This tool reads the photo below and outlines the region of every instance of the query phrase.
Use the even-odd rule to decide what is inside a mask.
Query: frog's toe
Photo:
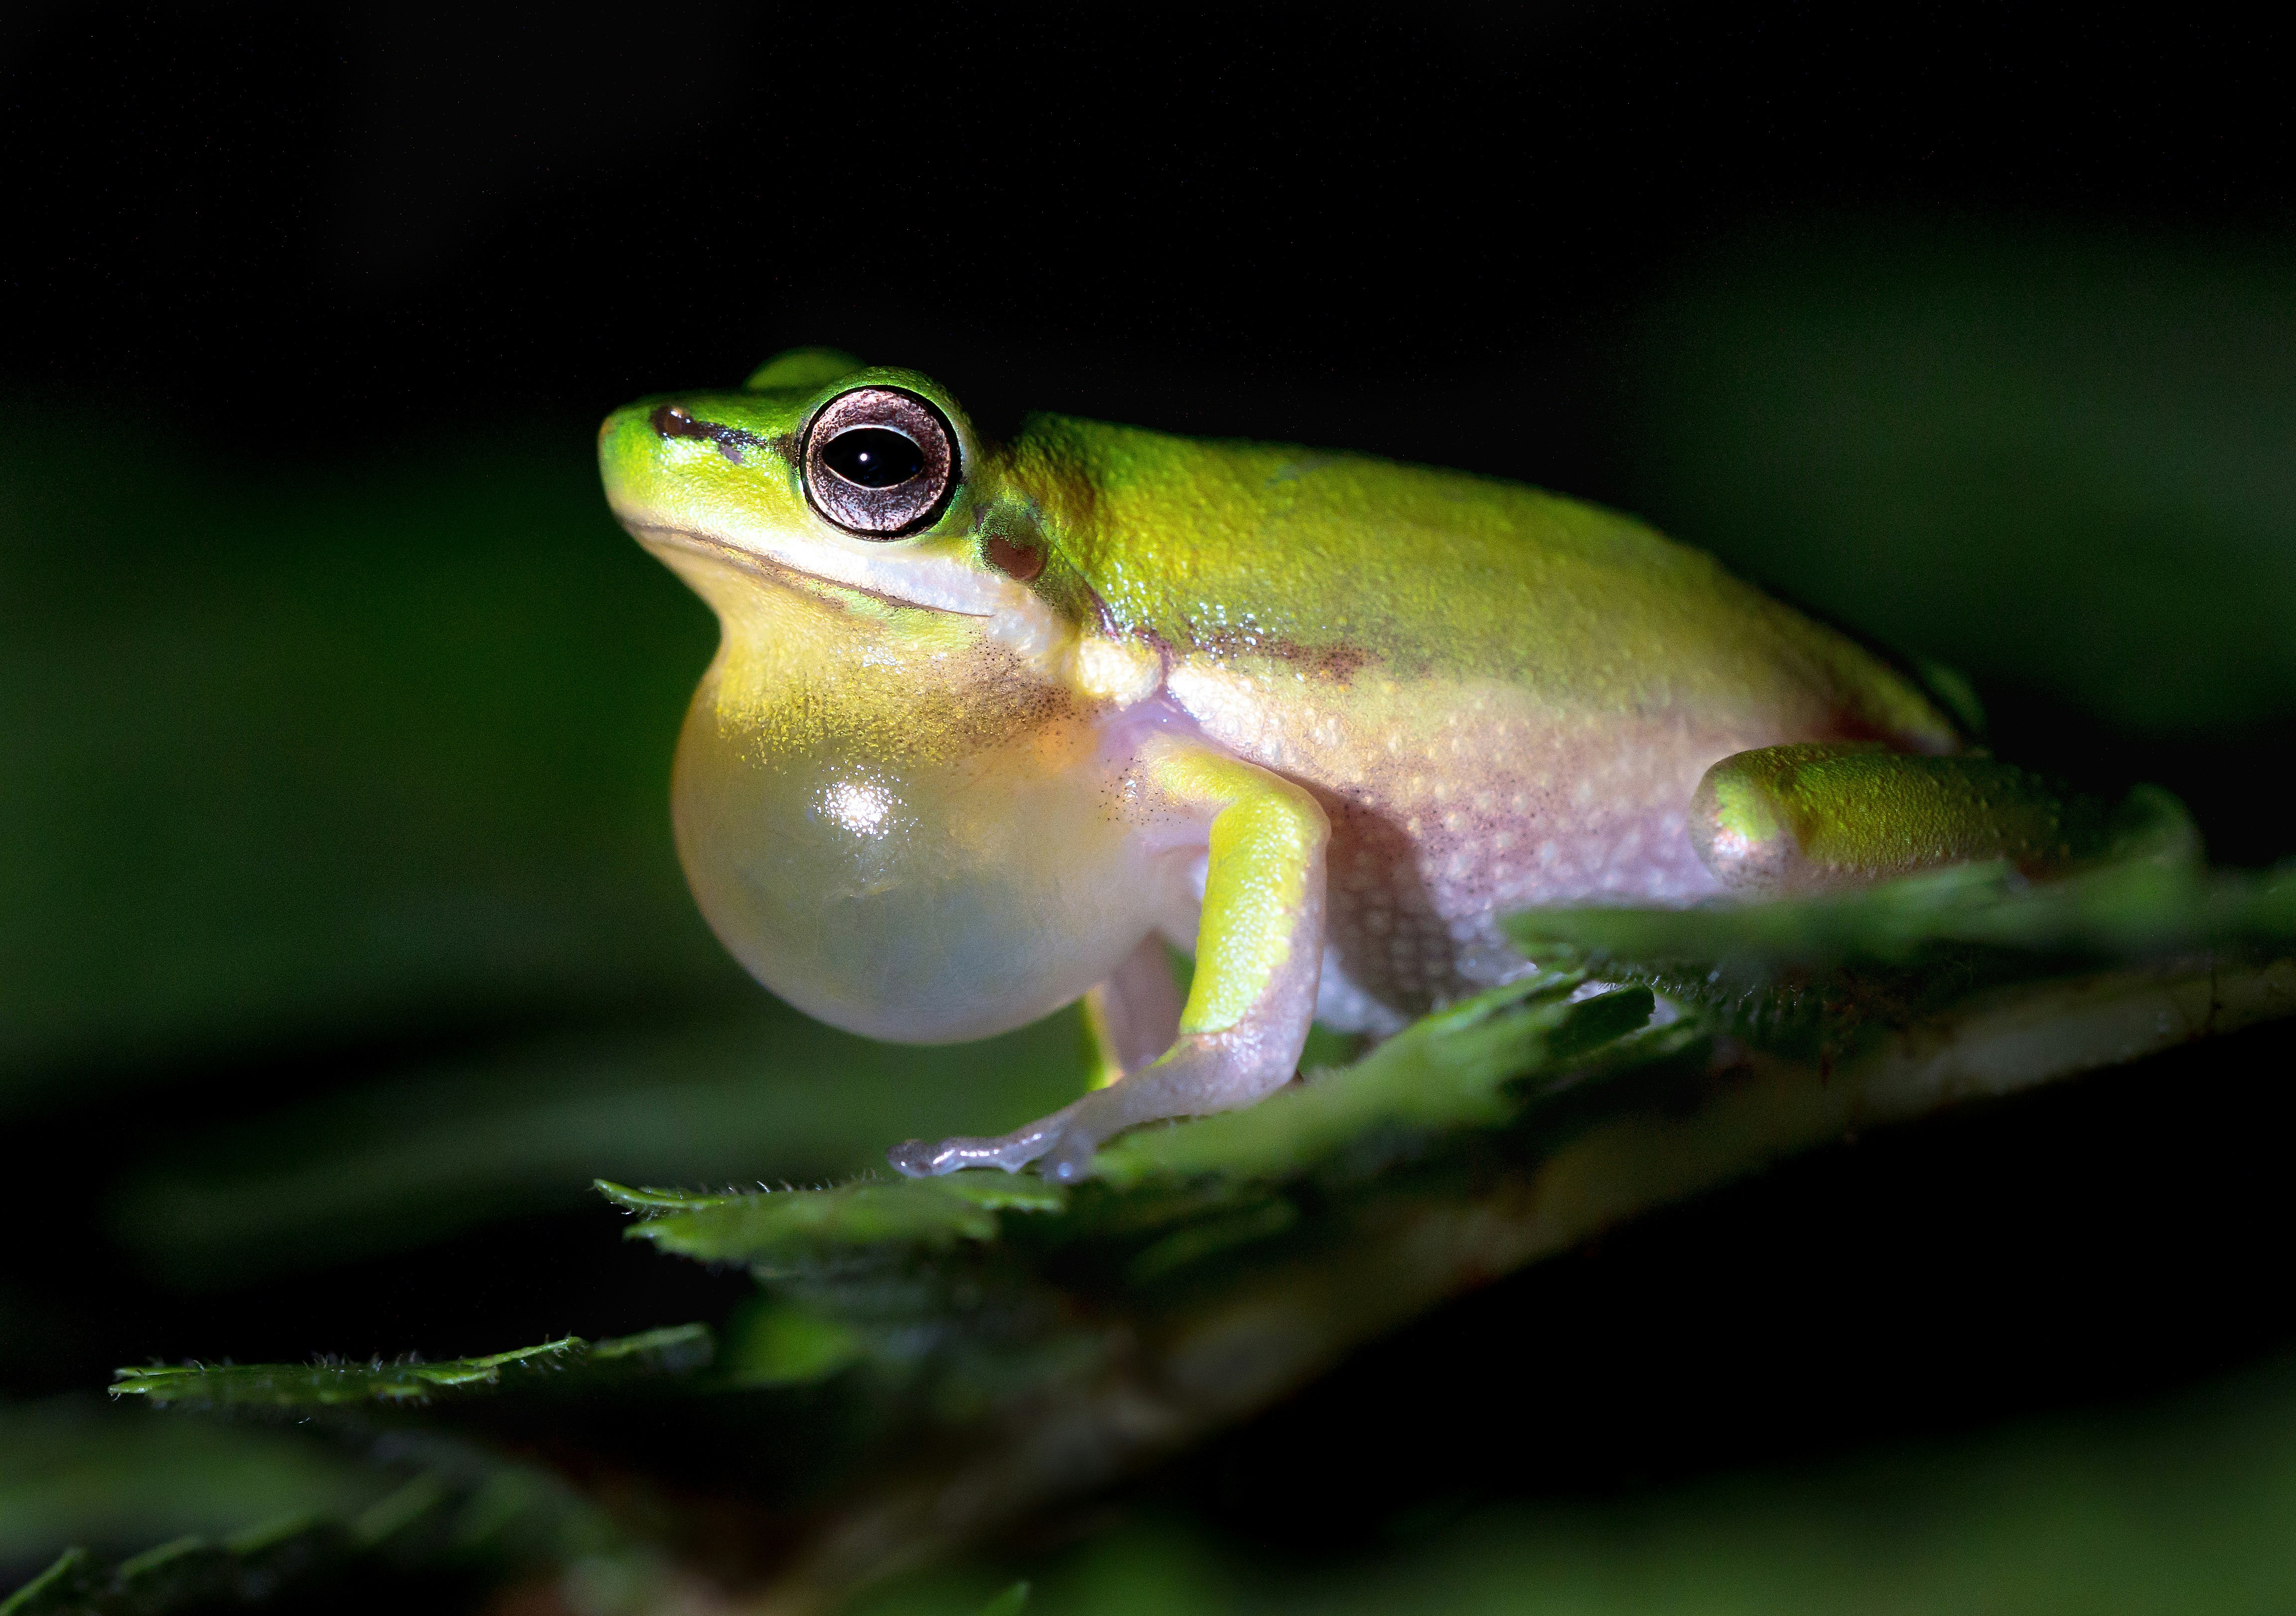
[[[1065,1184],[1077,1182],[1088,1175],[1099,1143],[1087,1131],[1073,1128],[1063,1131],[1059,1139],[1037,1161],[1039,1176],[1048,1181]]]
[[[887,1151],[888,1162],[898,1172],[911,1177],[942,1176],[965,1168],[993,1167],[1014,1173],[1054,1147],[1062,1132],[1057,1114],[1002,1136],[953,1136],[931,1144],[921,1140],[909,1140]]]
[[[921,1139],[912,1139],[888,1149],[887,1155],[888,1162],[898,1172],[906,1177],[921,1177],[951,1170],[951,1166],[940,1165],[947,1153],[945,1145],[930,1145]]]

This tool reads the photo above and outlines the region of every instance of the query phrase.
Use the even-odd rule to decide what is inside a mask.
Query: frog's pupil
[[[823,462],[839,476],[863,488],[885,489],[914,477],[923,468],[924,457],[919,447],[904,434],[885,428],[858,427],[837,435],[821,452]]]

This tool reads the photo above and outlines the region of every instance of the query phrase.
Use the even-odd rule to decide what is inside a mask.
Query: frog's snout
[[[656,406],[647,414],[647,425],[658,439],[698,439],[714,443],[727,460],[738,464],[743,463],[743,450],[768,448],[768,441],[754,432],[726,422],[706,419],[680,403],[665,403]]]
[[[622,407],[606,417],[599,431],[598,450],[602,475],[611,500],[648,502],[709,464],[757,465],[787,450],[772,422],[758,419],[754,410],[743,411],[741,401],[719,395],[649,399]],[[715,451],[697,459],[697,447]]]

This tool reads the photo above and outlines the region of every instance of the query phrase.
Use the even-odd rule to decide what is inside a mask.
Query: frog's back
[[[1710,558],[1620,515],[1498,480],[1277,446],[1198,442],[1097,424],[1038,417],[1016,449],[1015,472],[1046,489],[1057,541],[1095,595],[1111,632],[1154,637],[1168,652],[1168,693],[1218,742],[1316,789],[1332,819],[1330,932],[1344,976],[1394,1012],[1408,1012],[1521,968],[1490,923],[1508,908],[1587,899],[1684,901],[1718,890],[1685,835],[1685,815],[1701,774],[1730,753],[1794,741],[1875,739],[1907,751],[1950,751],[1955,732],[1920,692],[1866,652],[1733,578]]]

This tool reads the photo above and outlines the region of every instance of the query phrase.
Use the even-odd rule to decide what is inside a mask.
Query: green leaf
[[[1837,1059],[1877,1034],[1901,1029],[1979,991],[2039,980],[2117,962],[2144,966],[2205,954],[2234,960],[2267,954],[2296,940],[2296,865],[2265,875],[2207,872],[2191,862],[2182,808],[2162,794],[2131,793],[2140,814],[2126,822],[2120,857],[2054,880],[2029,882],[2003,865],[1961,865],[1849,892],[1761,901],[1715,901],[1686,907],[1544,909],[1518,914],[1503,923],[1516,943],[1533,957],[1652,987],[1675,1003],[1702,1009],[1718,1030],[1798,1058]]]
[[[316,1407],[364,1402],[426,1402],[439,1395],[495,1390],[507,1384],[539,1384],[551,1375],[576,1370],[676,1374],[707,1366],[714,1353],[714,1336],[706,1325],[695,1324],[591,1343],[574,1336],[488,1356],[445,1361],[348,1364],[323,1361],[303,1366],[185,1366],[119,1369],[111,1390],[113,1396],[141,1396],[158,1403],[182,1403],[196,1406]]]
[[[602,1183],[599,1188],[619,1204],[662,1213],[628,1230],[629,1237],[651,1241],[664,1251],[705,1260],[778,1264],[857,1247],[906,1244],[937,1251],[961,1241],[985,1242],[996,1236],[999,1211],[1060,1212],[1067,1196],[1056,1185],[991,1169],[930,1179],[857,1183],[824,1190],[682,1198],[668,1191],[632,1191]]]
[[[1653,1010],[1651,993],[1640,987],[1570,999],[1584,979],[1577,973],[1546,972],[1494,989],[1419,1021],[1353,1064],[1277,1093],[1251,1108],[1131,1134],[1099,1153],[1095,1176],[1119,1188],[1157,1178],[1219,1174],[1231,1181],[1280,1179],[1302,1173],[1375,1137],[1497,1126],[1519,1112],[1523,1096],[1507,1092],[1512,1082],[1537,1072],[1555,1076],[1591,1052],[1647,1024]]]
[[[717,1437],[739,1419],[771,1449],[802,1407],[853,1440],[824,1445],[803,1468],[808,1508],[828,1512],[801,1575],[842,1591],[880,1576],[887,1562],[930,1555],[1147,1463],[1279,1397],[1350,1349],[1489,1278],[1576,1246],[1625,1221],[1861,1129],[2139,1056],[2188,1038],[2296,1012],[2296,962],[2242,966],[2185,959],[1986,990],[1925,1020],[1921,1037],[1887,1042],[1837,1063],[1712,1058],[1702,1013],[1653,1023],[1653,995],[1550,971],[1419,1022],[1361,1060],[1241,1112],[1143,1131],[1102,1153],[1102,1174],[1070,1191],[996,1171],[754,1195],[598,1185],[612,1203],[642,1218],[627,1233],[689,1257],[749,1263],[767,1293],[734,1317],[711,1374],[682,1383],[712,1395],[691,1414]],[[455,1364],[130,1372],[147,1397],[276,1407],[361,1399],[394,1403],[520,1384],[562,1385],[693,1340],[673,1332],[586,1349],[572,1340]],[[728,1391],[812,1386],[807,1396],[743,1403]]]
[[[700,1210],[738,1202],[743,1198],[740,1191],[719,1194],[658,1188],[624,1186],[603,1178],[594,1180],[594,1187],[613,1204],[625,1210],[650,1217],[678,1212]]]
[[[1292,1177],[1349,1150],[1367,1137],[1496,1126],[1519,1112],[1523,1096],[1505,1092],[1512,1081],[1540,1070],[1554,1075],[1649,1022],[1653,1001],[1644,988],[1618,989],[1573,1000],[1580,976],[1546,972],[1491,991],[1423,1021],[1349,1067],[1324,1072],[1250,1109],[1135,1134],[1100,1153],[1095,1175],[1119,1189],[1155,1178],[1218,1175],[1234,1183]],[[611,1202],[648,1219],[627,1232],[668,1251],[705,1260],[781,1265],[857,1248],[906,1246],[931,1251],[996,1238],[999,1212],[1059,1213],[1068,1206],[1064,1191],[1031,1176],[977,1169],[924,1180],[863,1181],[823,1190],[732,1194],[596,1185]],[[1193,1246],[1183,1240],[1142,1270],[1155,1273]]]

